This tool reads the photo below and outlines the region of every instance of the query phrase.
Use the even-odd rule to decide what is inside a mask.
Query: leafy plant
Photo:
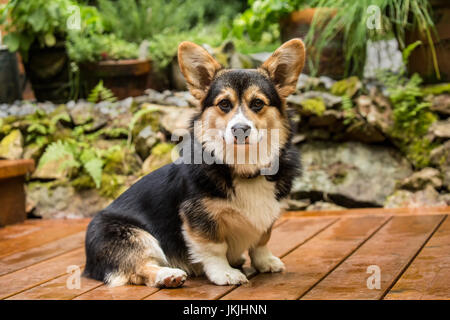
[[[103,84],[103,80],[100,80],[98,84],[94,87],[88,97],[88,101],[93,103],[97,103],[102,101],[113,102],[117,101],[117,99],[112,91],[104,86]]]
[[[57,170],[60,171],[67,169],[83,168],[88,175],[92,178],[97,188],[101,186],[102,169],[104,164],[97,150],[91,148],[87,145],[68,140],[58,140],[58,141],[51,143],[46,149],[39,161],[38,167],[42,167],[49,162],[54,161],[59,163]]]
[[[233,22],[232,34],[240,39],[246,31],[250,38],[252,41],[259,41],[262,37],[264,33],[271,29],[278,27],[278,23],[281,18],[307,4],[307,1],[303,0],[248,0],[249,8],[237,17]]]
[[[343,38],[346,76],[351,75],[362,76],[365,61],[367,44],[369,40],[377,40],[381,38],[391,37],[395,34],[403,50],[405,46],[405,30],[418,28],[431,45],[433,61],[436,73],[439,78],[439,70],[433,43],[432,33],[436,30],[431,16],[432,12],[429,0],[361,0],[357,1],[339,0],[248,0],[249,8],[235,19],[233,23],[233,34],[239,38],[246,34],[253,40],[259,40],[266,31],[273,29],[278,29],[280,20],[291,12],[307,7],[320,8],[328,8],[332,10],[317,10],[305,40],[307,47],[315,48],[308,53],[312,61],[312,72],[316,71],[321,54],[326,46],[340,34]],[[368,27],[374,17],[374,11],[367,10],[372,7],[379,9],[381,29],[376,24],[372,27]]]
[[[435,114],[431,112],[429,108],[431,104],[424,100],[425,95],[420,87],[422,80],[418,74],[414,74],[409,80],[403,73],[397,74],[387,71],[378,73],[378,78],[387,88],[389,98],[393,106],[393,115],[394,125],[389,134],[400,149],[405,153],[408,158],[418,168],[425,167],[429,162],[429,153],[434,145],[426,136],[430,125],[438,119]]]
[[[197,26],[208,24],[221,18],[226,19],[236,14],[243,6],[242,1],[236,0],[227,1],[222,3],[218,7],[217,2],[208,0],[192,0],[188,1],[180,0],[118,0],[114,1],[108,0],[98,0],[99,9],[104,18],[106,30],[115,34],[119,37],[128,41],[139,43],[146,39],[151,40],[155,35],[176,33],[182,31],[186,32]]]
[[[388,37],[395,33],[402,49],[405,49],[405,30],[418,28],[421,33],[426,34],[433,50],[433,59],[436,61],[431,33],[435,31],[433,21],[431,17],[431,7],[428,0],[362,0],[358,1],[332,0],[316,0],[313,5],[318,8],[333,8],[333,10],[321,10],[315,16],[311,27],[306,38],[306,45],[314,45],[315,49],[314,60],[318,63],[321,52],[338,34],[342,34],[344,43],[344,51],[347,74],[362,75],[365,62],[367,42],[371,40],[376,40],[382,37]],[[380,19],[378,27],[375,22],[369,29],[368,25],[373,18]],[[372,11],[367,9],[374,5],[379,11],[379,17]],[[439,78],[439,70],[436,62],[435,65],[436,74]]]
[[[4,38],[4,42],[8,47],[10,51],[19,51],[26,61],[27,60],[29,48],[35,43],[42,47],[51,47],[55,45],[59,39],[63,39],[67,33],[67,21],[72,12],[72,10],[76,3],[70,0],[35,0],[31,1],[15,0],[10,0],[7,4],[0,9],[0,24],[4,25],[7,32]]]
[[[93,62],[105,60],[136,59],[139,54],[139,47],[137,44],[120,39],[114,34],[86,34],[82,32],[80,33],[75,33],[71,34],[67,42],[67,48],[69,56],[72,60],[79,63],[84,62]]]

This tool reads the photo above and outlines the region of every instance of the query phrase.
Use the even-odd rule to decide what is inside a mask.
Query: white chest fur
[[[244,179],[238,178],[234,180],[235,193],[230,198],[230,202],[231,206],[241,213],[255,229],[261,232],[265,232],[273,223],[278,218],[280,211],[280,205],[275,196],[275,183],[267,181],[263,175],[253,179]]]

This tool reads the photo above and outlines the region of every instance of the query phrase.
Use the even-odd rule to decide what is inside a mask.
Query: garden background
[[[450,26],[450,3],[444,1],[410,0],[337,1],[325,0],[252,0],[246,1],[115,0],[79,1],[65,0],[1,0],[0,17],[3,42],[0,52],[0,159],[34,159],[37,169],[25,176],[27,217],[88,217],[104,207],[140,177],[170,162],[174,145],[169,138],[176,128],[184,127],[196,109],[196,102],[188,92],[176,60],[177,45],[182,41],[189,40],[202,45],[224,66],[232,68],[256,68],[283,42],[294,37],[303,38],[307,48],[307,67],[299,79],[296,92],[287,100],[295,126],[294,143],[302,152],[303,174],[295,182],[291,195],[285,205],[287,209],[332,210],[347,207],[413,207],[450,205]]]

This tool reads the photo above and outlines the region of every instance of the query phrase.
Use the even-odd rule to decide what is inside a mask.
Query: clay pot
[[[149,60],[128,59],[130,60],[108,60],[95,63],[80,64],[81,74],[88,93],[97,85],[100,80],[103,80],[103,85],[111,90],[118,99],[123,99],[132,96],[139,96],[144,94],[144,90],[148,88],[148,79],[151,68],[151,64]]]
[[[335,79],[342,79],[345,74],[345,61],[342,35],[338,34],[322,51],[319,58],[318,69],[318,76],[328,76]],[[293,38],[300,38],[304,40],[311,26],[315,14],[321,11],[333,11],[333,9],[327,8],[309,8],[304,10],[294,11],[285,18],[280,21],[281,38],[283,42],[287,41]],[[316,49],[312,46],[307,47],[307,60],[315,56]],[[311,70],[310,70],[309,66],[312,61],[306,61],[304,72],[309,74]]]
[[[450,81],[450,2],[447,0],[433,0],[435,1],[430,1],[432,6],[434,22],[437,30],[438,37],[431,35],[435,46],[438,65],[440,70],[441,80],[437,79],[434,68],[431,47],[429,42],[425,34],[421,34],[418,30],[409,30],[405,32],[405,42],[406,46],[419,40],[421,40],[423,44],[414,50],[410,56],[408,65],[408,69],[411,74],[415,73],[419,73],[424,80],[429,83],[436,82],[446,82]]]

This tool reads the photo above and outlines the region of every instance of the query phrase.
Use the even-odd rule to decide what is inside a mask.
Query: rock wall
[[[287,98],[290,116],[295,128],[294,143],[302,153],[303,175],[295,180],[291,196],[286,202],[287,209],[332,210],[348,207],[381,207],[440,206],[450,204],[450,97],[448,89],[426,94],[427,108],[419,115],[430,120],[419,137],[400,134],[408,131],[408,124],[399,133],[396,115],[398,111],[383,87],[354,77],[337,82],[326,77],[314,78],[302,75],[299,79],[296,93]],[[38,164],[37,169],[27,182],[27,209],[29,214],[45,218],[90,216],[105,206],[139,178],[172,160],[173,145],[169,137],[176,128],[186,127],[187,121],[195,111],[195,102],[188,92],[157,92],[150,89],[145,96],[130,98],[114,103],[103,102],[96,104],[81,101],[58,105],[43,103],[18,102],[13,105],[0,105],[0,159],[34,158]],[[416,125],[414,115],[410,126]]]

